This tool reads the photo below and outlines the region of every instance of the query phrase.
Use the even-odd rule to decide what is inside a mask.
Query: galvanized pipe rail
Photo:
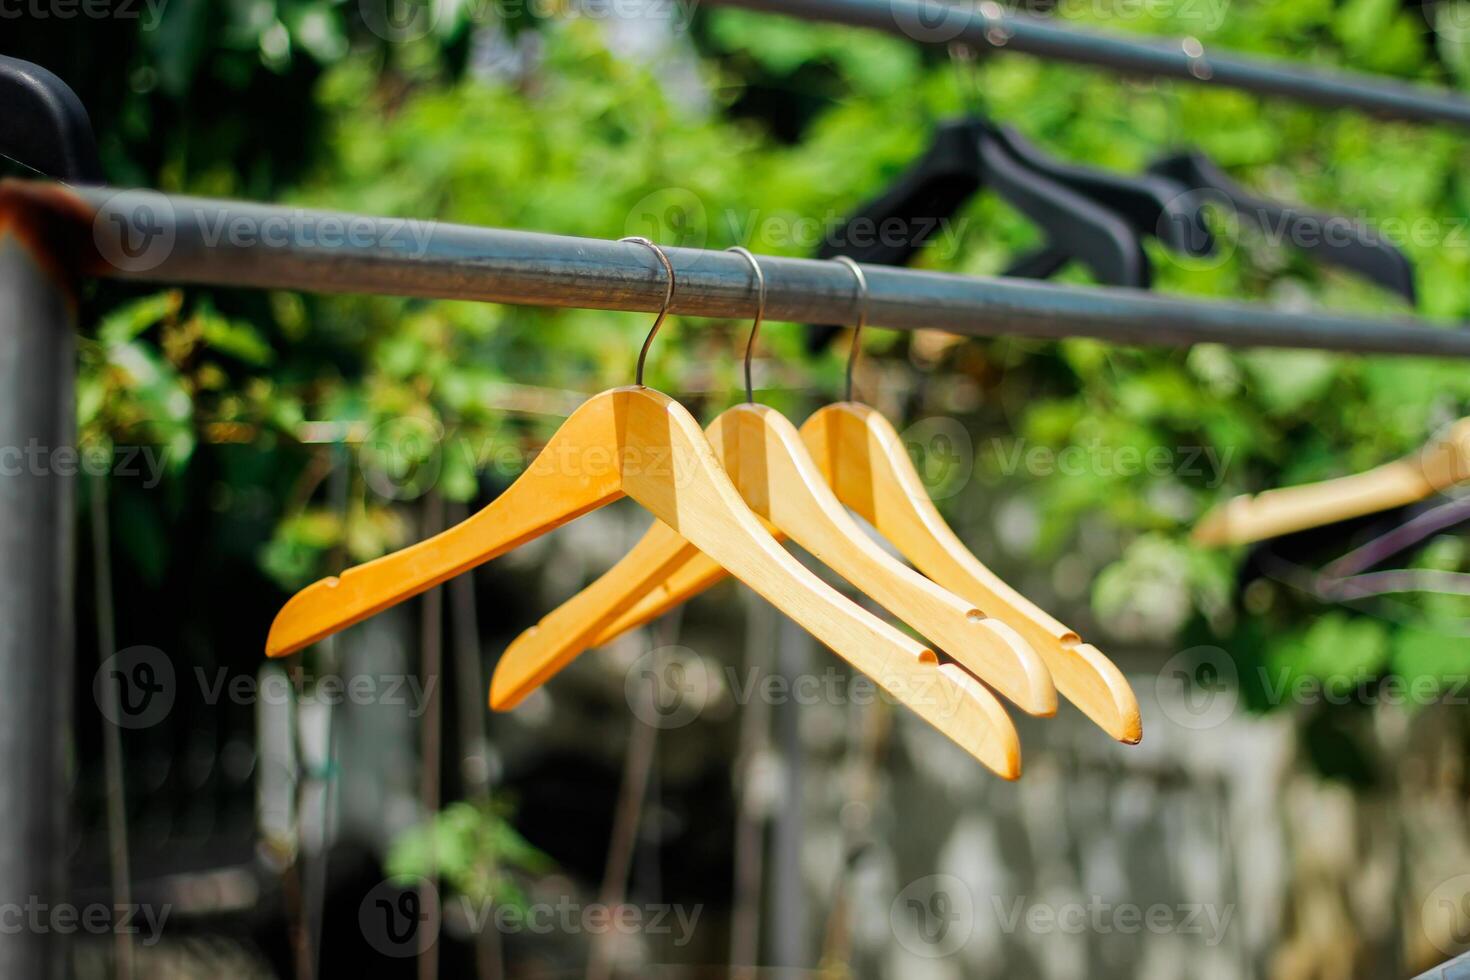
[[[1470,101],[1449,91],[1358,73],[1311,68],[1209,50],[1198,39],[1158,40],[1137,39],[1072,27],[1050,19],[1006,11],[1000,2],[920,0],[709,0],[713,5],[741,7],[811,21],[824,21],[880,30],[922,44],[941,46],[956,42],[979,51],[1012,50],[1051,59],[1099,66],[1130,74],[1223,86],[1324,106],[1355,108],[1380,117],[1470,126]]]
[[[75,302],[44,240],[45,232],[0,204],[0,443],[0,544],[6,568],[0,574],[0,714],[0,756],[5,759],[0,796],[0,904],[20,926],[0,931],[0,976],[58,980],[65,975],[66,939],[53,929],[27,928],[33,914],[44,916],[71,897],[65,886],[65,857],[69,850],[67,757],[72,731],[73,669],[73,552],[75,529],[73,480],[24,453],[40,449],[48,461],[56,447],[75,446]]]
[[[543,306],[655,312],[664,300],[664,272],[646,248],[631,243],[440,223],[412,221],[102,188],[63,189],[37,184],[13,184],[14,193],[40,194],[58,220],[71,224],[68,234],[87,274],[164,283],[290,289],[315,292],[388,294]],[[1288,313],[1252,304],[1203,301],[1128,289],[1066,286],[866,265],[869,325],[904,330],[931,328],[969,336],[1091,337],[1121,344],[1177,346],[1208,342],[1237,346],[1288,347],[1430,356],[1470,357],[1470,332],[1435,327],[1415,318],[1370,318],[1332,313]],[[855,324],[858,312],[852,272],[836,262],[762,256],[768,319]],[[750,318],[755,310],[755,287],[748,263],[736,253],[685,248],[667,249],[677,276],[672,311],[701,317]]]

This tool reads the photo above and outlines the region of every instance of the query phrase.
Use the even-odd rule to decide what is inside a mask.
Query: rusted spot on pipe
[[[31,253],[43,270],[74,302],[81,280],[97,274],[104,263],[92,231],[97,211],[64,185],[14,179],[0,180],[0,236],[13,235]]]

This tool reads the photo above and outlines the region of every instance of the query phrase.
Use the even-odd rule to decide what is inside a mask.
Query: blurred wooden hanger
[[[825,482],[795,426],[778,412],[749,400],[722,413],[704,432],[745,502],[774,532],[790,538],[985,682],[1030,713],[1046,716],[1056,713],[1056,691],[1046,665],[1018,633],[894,558],[857,525]],[[545,664],[564,664],[584,650],[605,625],[630,608],[677,567],[698,556],[680,536],[661,532],[656,525],[639,545],[589,589],[551,614],[562,628],[548,629],[545,622],[520,635],[503,654],[492,681],[493,696],[517,700],[546,676]],[[745,359],[747,399],[752,399],[750,360],[764,305],[764,280],[758,263],[747,250],[737,249],[752,263],[758,291],[758,308]]]
[[[1463,419],[1451,425],[1414,454],[1359,474],[1303,485],[1238,496],[1210,510],[1196,524],[1192,537],[1195,542],[1213,546],[1250,543],[1370,514],[1420,501],[1470,478],[1470,419]]]
[[[1014,628],[1043,657],[1057,689],[1113,738],[1131,744],[1141,740],[1141,721],[1136,696],[1116,664],[1008,585],[968,550],[934,507],[896,431],[880,413],[852,399],[852,375],[860,337],[856,332],[848,364],[846,400],[817,410],[801,428],[801,434],[824,479],[841,502],[864,518],[922,573]],[[595,647],[653,619],[725,578],[725,572],[702,555],[695,555],[673,573],[650,595],[610,625],[592,642]]]
[[[670,560],[702,550],[991,769],[1009,779],[1019,775],[1019,742],[1009,717],[992,694],[957,667],[939,664],[935,654],[831,589],[777,543],[741,499],[691,415],[669,397],[642,386],[643,365],[650,343],[667,315],[674,291],[674,271],[664,251],[645,239],[631,239],[654,250],[668,278],[664,305],[639,355],[636,386],[605,391],[580,406],[557,431],[536,461],[496,500],[469,519],[425,541],[311,585],[291,598],[275,619],[266,644],[269,656],[284,656],[453,577],[627,494],[678,533],[682,543]],[[526,673],[504,664],[496,673],[490,699],[492,708],[508,709],[567,662],[566,658],[525,662]],[[578,630],[594,633],[624,609],[612,605],[603,619],[553,615],[541,624],[545,631]]]

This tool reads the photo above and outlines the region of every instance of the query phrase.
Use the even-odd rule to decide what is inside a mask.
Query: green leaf
[[[273,360],[274,352],[255,327],[244,321],[227,319],[212,312],[201,312],[198,317],[203,339],[208,346],[258,367],[266,366]]]
[[[325,5],[314,3],[308,6],[288,8],[284,13],[284,19],[294,40],[317,60],[324,63],[335,62],[348,52],[348,43],[339,14]]]
[[[98,329],[98,337],[105,345],[120,345],[132,340],[159,323],[176,315],[181,307],[182,293],[176,290],[170,290],[131,302],[112,311],[103,318]]]
[[[1251,382],[1251,389],[1271,415],[1283,415],[1297,411],[1323,395],[1331,384],[1341,359],[1330,352],[1303,350],[1252,350],[1239,355]]]
[[[206,53],[209,5],[214,0],[176,0],[160,6],[157,22],[151,25],[151,29],[140,32],[140,37],[145,49],[150,53],[164,91],[174,98],[183,97],[194,80],[197,69]]]
[[[1399,10],[1399,3],[1395,0],[1345,0],[1333,20],[1334,33],[1352,50],[1359,53],[1366,52],[1386,33]]]
[[[1463,627],[1456,624],[1442,632],[1427,628],[1400,628],[1393,637],[1392,666],[1402,680],[1411,705],[1423,707],[1435,696],[1446,691],[1462,694],[1470,694],[1464,680],[1470,673],[1470,658],[1465,654]]]
[[[388,871],[396,877],[422,877],[437,871],[455,892],[474,900],[518,904],[524,900],[512,876],[517,873],[542,873],[554,867],[549,857],[528,843],[510,823],[508,806],[494,801],[482,804],[460,802],[449,805],[426,822],[407,829],[392,842],[386,863]]]
[[[1289,670],[1293,675],[1316,678],[1338,691],[1343,691],[1376,677],[1388,667],[1391,651],[1389,630],[1381,621],[1340,612],[1327,612],[1316,617],[1306,629],[1273,646],[1271,658],[1275,664]]]

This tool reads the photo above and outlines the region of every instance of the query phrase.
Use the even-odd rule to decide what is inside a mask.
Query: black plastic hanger
[[[1071,188],[1031,169],[1011,154],[991,123],[979,117],[968,117],[941,124],[927,153],[884,193],[860,207],[819,251],[820,258],[847,256],[865,264],[904,265],[940,227],[942,221],[954,215],[981,187],[990,187],[1039,226],[1046,235],[1045,259],[1025,260],[1006,274],[1042,279],[1070,260],[1081,261],[1101,283],[1147,289],[1152,274],[1138,234],[1122,216]],[[817,327],[809,340],[814,350],[823,347],[837,331],[836,327]]]
[[[1150,271],[1137,235],[1119,216],[1048,177],[1034,173],[1011,155],[988,122],[973,117],[942,123],[928,152],[882,195],[864,205],[845,221],[844,230],[820,250],[822,259],[845,255],[865,263],[901,265],[917,252],[945,219],[953,216],[981,187],[990,186],[1042,228],[1052,245],[1089,267],[1100,281],[1114,285],[1146,287]]]
[[[1256,543],[1250,548],[1237,580],[1242,587],[1255,578],[1265,578],[1282,583],[1323,603],[1372,604],[1368,607],[1392,620],[1410,622],[1423,617],[1395,598],[1412,593],[1436,593],[1470,595],[1470,573],[1412,567],[1411,556],[1438,535],[1454,532],[1463,533],[1470,524],[1470,498],[1420,502],[1379,514],[1358,517]],[[1397,556],[1396,567],[1382,571],[1381,566]],[[1470,630],[1470,620],[1461,620],[1462,626]]]
[[[1353,221],[1302,207],[1277,203],[1254,195],[1230,178],[1218,165],[1198,151],[1187,151],[1153,162],[1148,172],[1175,180],[1196,192],[1202,200],[1221,199],[1243,217],[1275,233],[1319,262],[1350,270],[1395,292],[1414,304],[1416,296],[1412,263],[1400,250],[1379,236],[1370,236]]]
[[[1013,126],[991,123],[991,132],[1013,156],[1033,171],[1071,188],[1125,218],[1140,237],[1154,236],[1172,251],[1199,257],[1213,254],[1216,243],[1205,219],[1205,200],[1176,178],[1154,173],[1132,175],[1097,169],[1063,161],[1048,154],[1020,134]]]
[[[53,73],[30,62],[0,55],[0,154],[51,177],[75,183],[102,184],[102,173],[90,120],[80,100],[69,86]]]

